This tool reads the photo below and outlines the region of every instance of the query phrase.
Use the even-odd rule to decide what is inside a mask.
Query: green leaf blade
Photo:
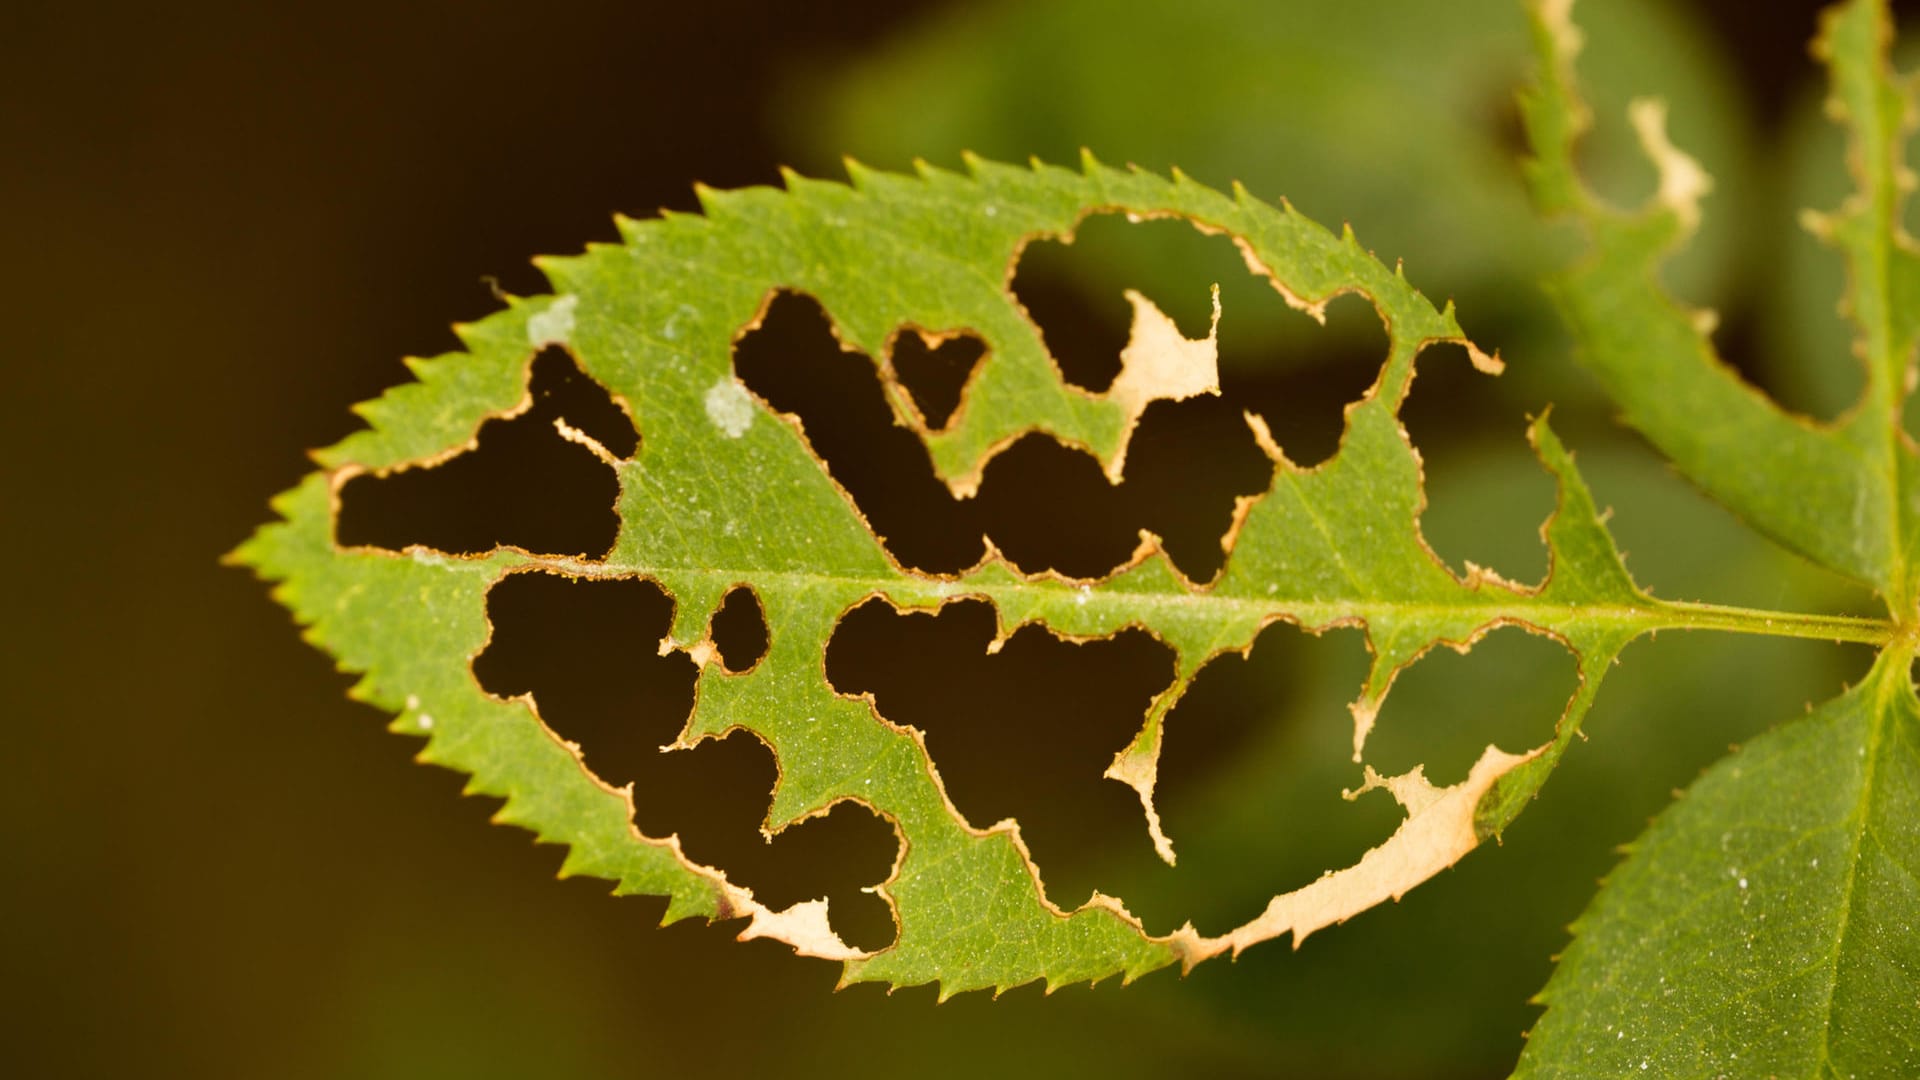
[[[1705,773],[1634,845],[1575,929],[1575,939],[1539,999],[1548,1009],[1530,1035],[1519,1076],[1655,1075],[1904,1076],[1920,1068],[1920,829],[1920,715],[1904,655],[1889,653],[1859,687],[1808,715],[1761,736]]]
[[[1562,495],[1545,537],[1553,573],[1540,585],[1517,584],[1476,568],[1457,576],[1423,541],[1421,462],[1397,416],[1423,347],[1465,340],[1456,321],[1358,245],[1282,207],[1087,160],[1081,172],[972,163],[972,178],[925,169],[918,179],[853,170],[853,186],[788,177],[788,191],[701,192],[707,215],[622,223],[623,243],[543,262],[557,295],[523,300],[463,331],[472,355],[437,359],[364,413],[373,426],[319,456],[325,469],[277,505],[285,520],[262,530],[238,555],[272,580],[315,642],[365,678],[358,695],[398,715],[396,730],[429,737],[422,758],[474,774],[472,789],[508,799],[500,818],[572,847],[565,870],[611,879],[617,892],[669,895],[669,917],[748,918],[742,937],[769,937],[846,965],[843,979],[964,991],[1137,976],[1291,934],[1295,941],[1416,886],[1504,827],[1535,794],[1576,732],[1612,659],[1627,641],[1660,626],[1761,629],[1761,615],[1653,602],[1632,584],[1569,455],[1542,423],[1533,438]],[[1439,644],[1463,649],[1495,627],[1519,625],[1578,653],[1583,678],[1551,741],[1533,749],[1488,747],[1467,779],[1441,789],[1416,770],[1391,779],[1357,768],[1356,785],[1388,788],[1407,814],[1399,832],[1354,864],[1279,897],[1254,921],[1216,938],[1187,929],[1155,938],[1111,898],[1065,912],[1050,904],[1014,823],[967,822],[948,799],[918,732],[891,724],[867,699],[839,694],[824,676],[826,645],[843,613],[876,597],[901,610],[931,610],[964,597],[992,602],[1004,634],[1031,622],[1062,636],[1101,637],[1138,626],[1170,648],[1176,673],[1106,774],[1140,794],[1145,829],[1171,861],[1152,800],[1165,717],[1206,662],[1249,647],[1267,624],[1364,627],[1375,659],[1349,715],[1318,719],[1354,728],[1355,763],[1397,673]],[[1065,232],[1095,210],[1173,217],[1235,237],[1258,274],[1309,311],[1342,291],[1363,292],[1380,311],[1391,341],[1372,391],[1352,409],[1337,455],[1312,470],[1290,463],[1257,417],[1247,422],[1273,468],[1268,490],[1240,504],[1223,573],[1210,584],[1187,580],[1150,538],[1114,575],[1084,581],[1024,572],[997,556],[956,575],[922,574],[897,564],[813,451],[804,428],[756,399],[733,373],[732,348],[781,290],[817,298],[844,346],[878,361],[901,328],[977,333],[988,350],[951,428],[929,433],[906,411],[896,417],[921,435],[936,474],[965,492],[996,448],[1037,429],[1089,451],[1116,477],[1139,403],[1066,385],[1005,283],[1023,243]],[[769,833],[847,802],[868,808],[893,826],[903,845],[892,876],[874,887],[895,909],[898,940],[871,954],[839,941],[819,900],[772,912],[718,870],[689,860],[674,839],[639,834],[627,792],[606,786],[542,720],[535,700],[490,697],[468,666],[487,643],[486,591],[507,574],[656,581],[675,604],[663,650],[684,652],[698,667],[694,706],[675,749],[743,729],[771,749],[779,769],[763,825]],[[606,460],[619,480],[619,531],[607,554],[538,554],[503,547],[479,556],[339,547],[332,537],[335,493],[353,476],[428,466],[469,449],[482,422],[524,409],[533,354],[560,345],[633,416],[641,441],[632,460]],[[729,590],[752,587],[770,630],[767,656],[743,673],[715,664],[709,622]],[[1158,345],[1191,366],[1212,342]],[[1781,631],[1825,635],[1834,625],[1806,618]],[[1863,624],[1835,630],[1871,639],[1885,628]],[[1468,346],[1476,367],[1499,364]]]
[[[1849,170],[1856,186],[1853,194],[1832,214],[1807,213],[1805,222],[1818,238],[1839,249],[1847,268],[1848,288],[1842,304],[1855,329],[1854,352],[1866,368],[1866,387],[1861,404],[1846,420],[1846,431],[1867,450],[1890,497],[1898,494],[1897,515],[1891,522],[1898,570],[1886,597],[1894,611],[1911,617],[1915,606],[1916,574],[1920,574],[1920,505],[1920,460],[1903,428],[1903,404],[1912,391],[1916,344],[1920,342],[1920,258],[1901,220],[1903,201],[1915,182],[1906,160],[1906,143],[1915,119],[1911,77],[1896,77],[1888,61],[1894,30],[1885,4],[1860,0],[1828,10],[1813,51],[1827,63],[1832,74],[1828,113],[1847,128]]]
[[[1905,590],[1900,516],[1893,479],[1901,463],[1884,403],[1892,392],[1886,378],[1873,376],[1859,422],[1823,427],[1785,412],[1720,360],[1710,340],[1716,317],[1675,302],[1659,281],[1668,257],[1695,231],[1710,181],[1693,160],[1667,142],[1662,106],[1641,101],[1632,116],[1648,156],[1660,174],[1660,189],[1645,205],[1629,213],[1613,209],[1587,188],[1574,161],[1574,147],[1590,122],[1572,70],[1581,40],[1570,20],[1572,3],[1535,2],[1533,9],[1541,81],[1522,101],[1535,159],[1528,168],[1538,204],[1545,213],[1572,213],[1584,226],[1593,244],[1590,256],[1557,280],[1552,291],[1581,344],[1580,359],[1598,375],[1626,418],[1706,492],[1788,547],[1897,599]],[[1872,294],[1858,311],[1871,322],[1885,275],[1872,274],[1864,285]],[[1884,19],[1879,6],[1862,2],[1851,7],[1855,18]],[[1861,55],[1848,53],[1856,64],[1884,63],[1882,54]],[[1876,176],[1865,176],[1868,192],[1882,189]],[[1845,77],[1848,68],[1836,58],[1836,77]],[[1882,239],[1869,246],[1883,253]]]

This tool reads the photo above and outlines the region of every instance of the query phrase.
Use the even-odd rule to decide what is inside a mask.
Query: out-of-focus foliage
[[[802,163],[826,170],[843,154],[877,167],[904,168],[917,158],[951,165],[963,149],[1001,160],[1073,161],[1083,146],[1102,158],[1160,171],[1176,167],[1212,185],[1238,180],[1263,198],[1285,197],[1317,220],[1351,222],[1365,245],[1387,259],[1405,258],[1414,284],[1458,303],[1473,329],[1500,324],[1505,349],[1524,352],[1551,322],[1534,283],[1558,258],[1554,230],[1532,215],[1515,163],[1523,148],[1512,97],[1529,64],[1523,11],[1515,0],[1324,2],[1320,0],[1206,0],[1185,4],[1074,0],[1002,0],[954,5],[861,64],[812,74],[780,100],[781,123]],[[1615,0],[1583,13],[1593,45],[1589,80],[1600,115],[1620,117],[1630,96],[1659,92],[1672,103],[1677,134],[1715,175],[1733,178],[1717,195],[1725,224],[1712,224],[1675,271],[1675,281],[1698,300],[1715,303],[1735,280],[1748,236],[1731,222],[1744,220],[1753,147],[1749,119],[1711,37],[1673,5],[1655,0]],[[1120,284],[1166,290],[1205,271],[1167,251],[1136,244],[1103,252],[1084,284],[1090,297],[1117,295]],[[1601,190],[1624,195],[1647,188],[1652,178],[1624,123],[1599,129],[1586,155]],[[1256,334],[1303,336],[1291,321],[1269,317]]]
[[[1755,306],[1762,328],[1760,361],[1770,384],[1785,406],[1818,419],[1836,418],[1859,398],[1864,385],[1862,367],[1852,363],[1804,363],[1805,356],[1842,357],[1851,349],[1852,328],[1837,310],[1848,285],[1842,255],[1797,223],[1803,211],[1836,208],[1853,188],[1846,166],[1846,132],[1826,113],[1827,86],[1810,82],[1792,104],[1785,127],[1776,137],[1778,150],[1770,156],[1783,166],[1760,174],[1766,184],[1764,228],[1755,231],[1769,236],[1769,253],[1754,284],[1765,292]],[[1920,67],[1920,40],[1908,34],[1894,43],[1895,68],[1905,71]],[[1909,203],[1906,216],[1910,227],[1916,213]]]

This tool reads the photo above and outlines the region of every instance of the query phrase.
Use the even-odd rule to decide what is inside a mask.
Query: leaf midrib
[[[1819,1064],[1832,1071],[1831,1035],[1836,1019],[1836,1003],[1840,969],[1857,896],[1856,886],[1860,856],[1865,837],[1886,720],[1894,704],[1889,696],[1899,692],[1896,680],[1884,677],[1878,680],[1864,753],[1864,763],[1859,795],[1849,819],[1852,835],[1839,909],[1839,922],[1835,929],[1833,962],[1830,969],[1824,1008],[1824,1021],[1820,1027]],[[1911,665],[1911,656],[1902,657],[1906,649],[1902,646],[1879,658],[1882,664],[1890,664],[1898,671],[1904,671]]]
[[[1637,634],[1669,629],[1721,631],[1885,646],[1899,638],[1905,629],[1888,620],[1869,617],[1794,613],[1697,602],[1648,599],[1641,605],[1546,603],[1516,591],[1508,603],[1442,604],[1385,599],[1311,600],[1230,596],[1208,591],[1122,590],[1081,592],[1114,581],[1041,581],[981,582],[958,578],[865,575],[693,565],[646,564],[534,555],[505,548],[475,562],[497,561],[507,555],[514,564],[559,571],[573,576],[662,578],[695,575],[760,586],[783,581],[797,588],[831,584],[883,595],[911,585],[946,600],[975,596],[1030,596],[1053,600],[1085,597],[1088,604],[1167,607],[1216,606],[1261,616],[1325,615],[1301,621],[1316,626],[1383,613],[1440,617],[1482,613],[1487,623],[1505,620],[1556,625],[1577,621],[1605,622],[1635,627]]]

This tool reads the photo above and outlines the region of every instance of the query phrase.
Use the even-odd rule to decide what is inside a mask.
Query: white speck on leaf
[[[705,411],[711,422],[729,438],[740,438],[748,429],[754,420],[755,404],[745,391],[732,378],[724,377],[708,388],[703,400]]]
[[[417,717],[417,725],[422,730],[431,730],[434,725],[434,721],[433,716],[423,713]]]
[[[544,310],[529,317],[527,321],[527,334],[530,344],[537,347],[553,344],[567,344],[575,327],[575,313],[579,299],[572,295],[564,295],[553,300]]]
[[[668,341],[677,340],[680,332],[679,328],[682,321],[697,319],[698,314],[697,310],[688,305],[682,304],[663,324],[660,333],[661,338]]]

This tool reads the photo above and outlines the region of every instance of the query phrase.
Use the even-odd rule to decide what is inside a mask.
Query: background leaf
[[[1898,1076],[1920,1067],[1920,941],[1911,924],[1920,904],[1920,843],[1912,824],[1920,812],[1920,716],[1904,653],[1890,652],[1854,691],[1762,736],[1711,769],[1639,839],[1575,928],[1575,939],[1540,998],[1549,1009],[1530,1035],[1519,1076],[1606,1073]]]

